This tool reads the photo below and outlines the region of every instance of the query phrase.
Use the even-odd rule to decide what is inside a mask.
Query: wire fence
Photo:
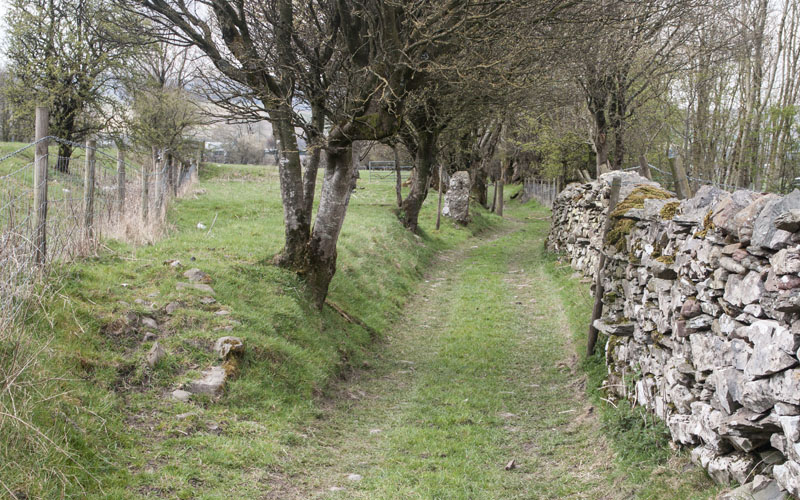
[[[663,170],[653,165],[648,165],[652,179],[666,188],[675,190],[675,177],[672,172]],[[717,180],[713,180],[687,175],[686,177],[694,189],[702,185],[711,185],[723,190],[731,192],[739,189],[737,186]],[[621,170],[626,171],[641,171],[641,166],[634,166]]]
[[[139,164],[125,159],[122,151],[97,147],[93,141],[82,144],[50,136],[45,136],[0,158],[0,332],[16,318],[34,289],[47,266],[94,253],[103,239],[113,238],[136,243],[154,240],[163,229],[166,210],[169,200],[185,192],[197,177],[197,163],[172,160],[168,154],[152,155]]]
[[[522,202],[526,202],[532,199],[549,208],[552,208],[555,199],[559,191],[558,181],[554,179],[549,180],[535,179],[526,179],[523,184]]]
[[[394,161],[370,161],[365,167],[360,167],[358,173],[359,177],[369,183],[395,183],[397,174]],[[412,166],[404,165],[400,165],[399,169],[401,174],[401,181],[405,183],[411,175]]]

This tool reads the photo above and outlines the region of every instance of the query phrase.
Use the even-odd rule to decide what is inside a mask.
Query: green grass
[[[320,418],[297,429],[300,437],[288,444],[285,456],[276,466],[274,498],[455,499],[608,498],[708,498],[716,492],[704,472],[689,464],[684,455],[676,456],[663,444],[631,430],[634,426],[600,404],[597,394],[588,399],[583,389],[588,382],[576,351],[585,340],[588,292],[544,251],[543,240],[548,228],[547,211],[510,202],[506,208],[513,219],[439,257],[400,320],[388,330],[386,345],[370,363],[370,370],[341,385]],[[350,473],[364,477],[360,482],[347,480]],[[517,467],[509,471],[503,467],[513,459]],[[603,436],[614,428],[609,440]],[[652,418],[645,431],[653,429]]]
[[[617,402],[617,408],[604,402],[606,395],[601,387],[607,373],[605,362],[605,338],[601,335],[593,356],[587,357],[586,350],[588,324],[593,304],[593,297],[589,291],[589,285],[581,282],[567,261],[562,261],[560,256],[545,253],[540,264],[545,269],[559,297],[580,362],[580,367],[587,379],[586,385],[588,397],[599,410],[599,419],[603,434],[609,437],[609,442],[615,456],[616,472],[627,482],[644,486],[636,495],[637,498],[664,498],[664,489],[669,492],[668,498],[703,498],[712,497],[721,489],[715,486],[703,470],[689,463],[688,451],[674,452],[670,447],[669,432],[664,422],[642,408],[634,408],[626,401]]]
[[[268,264],[283,243],[282,210],[274,167],[208,165],[194,193],[171,206],[169,235],[154,245],[137,248],[111,241],[100,255],[54,271],[55,285],[39,309],[26,319],[26,337],[43,351],[27,380],[47,380],[35,390],[33,422],[71,455],[27,444],[0,447],[0,481],[31,498],[288,498],[557,498],[572,497],[705,498],[714,491],[704,474],[665,448],[663,429],[635,413],[603,406],[597,387],[603,371],[602,358],[580,359],[591,302],[586,286],[571,277],[572,271],[542,249],[549,214],[543,209],[507,201],[505,220],[475,208],[473,225],[465,229],[444,219],[441,231],[434,231],[436,196],[431,196],[422,211],[420,237],[402,229],[394,212],[394,184],[364,182],[354,194],[340,240],[338,270],[330,288],[330,300],[368,325],[369,331],[346,321],[328,306],[321,313],[310,307],[305,287],[293,274]],[[199,398],[188,404],[171,401],[169,393],[217,362],[210,345],[223,334],[243,337],[246,351],[237,376],[220,399]],[[120,329],[120,320],[129,312],[154,317],[162,326],[159,342],[169,354],[154,370],[143,362],[151,343],[142,342],[143,332]],[[211,274],[218,304],[201,305],[201,294],[174,288],[190,266]],[[162,307],[177,300],[185,306],[169,317]],[[363,474],[363,482],[347,482],[347,473]],[[508,472],[502,468],[513,457],[520,467]],[[178,258],[184,266],[176,270],[163,262]],[[214,314],[224,307],[230,316]]]
[[[324,395],[331,383],[372,356],[376,344],[369,331],[345,321],[329,307],[320,313],[310,307],[304,285],[291,273],[272,266],[268,261],[282,246],[282,209],[274,172],[265,167],[211,166],[203,170],[197,194],[177,202],[169,212],[170,235],[153,246],[135,248],[112,241],[99,257],[86,259],[54,273],[59,284],[39,311],[27,319],[27,332],[45,351],[38,375],[52,378],[49,391],[58,395],[39,404],[36,420],[73,458],[2,450],[5,464],[16,460],[18,467],[3,469],[3,483],[32,497],[72,496],[90,498],[136,498],[156,494],[180,498],[223,498],[235,490],[239,498],[251,498],[269,488],[269,472],[295,438],[295,426],[319,414],[315,396]],[[469,230],[445,221],[440,232],[432,231],[435,205],[428,205],[422,213],[422,235],[414,237],[400,226],[393,211],[394,190],[392,185],[368,184],[354,193],[340,240],[338,272],[331,285],[330,300],[377,331],[383,333],[398,316],[433,254],[465,241],[498,221],[494,216],[477,213]],[[203,400],[188,404],[171,401],[168,393],[216,362],[211,347],[217,337],[230,334],[244,338],[246,349],[240,372],[219,401]],[[141,341],[143,332],[119,332],[119,321],[129,311],[154,317],[163,325],[159,341],[169,354],[155,369],[145,368],[144,357],[151,345]],[[218,304],[206,307],[198,302],[202,294],[176,290],[182,271],[195,266],[211,274]],[[170,317],[163,313],[164,305],[181,300],[186,306]],[[162,263],[170,259],[180,259],[184,266],[179,271]],[[230,317],[213,314],[221,307],[231,311]],[[200,221],[212,230],[196,229]],[[233,326],[230,332],[216,329]]]

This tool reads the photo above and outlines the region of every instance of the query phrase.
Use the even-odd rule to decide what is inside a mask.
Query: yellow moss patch
[[[672,197],[672,194],[658,187],[646,185],[642,185],[634,189],[629,196],[619,203],[611,213],[611,225],[605,241],[608,244],[613,246],[619,251],[625,250],[625,237],[629,234],[636,222],[631,219],[627,219],[623,216],[629,209],[643,208],[645,200],[650,199],[668,199]]]
[[[664,205],[660,211],[660,215],[663,220],[668,220],[672,219],[675,215],[679,206],[680,206],[680,202],[674,201],[676,202],[670,202]]]
[[[663,263],[667,265],[671,265],[674,264],[675,260],[674,261],[674,256],[670,255],[663,255],[658,257],[654,260],[656,260]]]
[[[634,189],[629,196],[619,203],[611,214],[611,218],[618,218],[623,217],[628,210],[635,208],[644,208],[644,203],[646,199],[668,199],[673,197],[672,194],[658,187],[647,185],[643,185]]]
[[[228,378],[234,378],[238,374],[239,368],[238,360],[234,357],[230,356],[225,361],[222,366]]]
[[[712,212],[713,211],[709,210],[704,219],[703,224],[703,230],[696,232],[694,236],[698,238],[703,239],[707,236],[709,230],[715,229],[716,227],[712,220]]]

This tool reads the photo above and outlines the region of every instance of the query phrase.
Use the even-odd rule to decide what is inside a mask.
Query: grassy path
[[[542,249],[547,222],[542,218],[533,222],[509,222],[502,232],[472,240],[459,249],[443,254],[387,340],[374,366],[345,382],[314,425],[302,429],[302,445],[288,449],[278,487],[268,498],[473,499],[554,498],[686,498],[696,496],[692,483],[677,487],[670,476],[637,485],[616,467],[613,454],[602,436],[594,409],[587,401],[562,297]],[[513,459],[515,468],[505,470]]]

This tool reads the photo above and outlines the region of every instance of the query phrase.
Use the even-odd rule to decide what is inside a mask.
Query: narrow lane
[[[265,498],[468,499],[597,498],[636,498],[636,487],[626,484],[624,476],[615,471],[613,456],[601,433],[593,407],[588,403],[558,285],[546,271],[543,243],[547,222],[540,220],[532,222],[509,221],[502,231],[469,241],[464,247],[441,255],[415,298],[407,305],[405,317],[388,336],[373,366],[343,383],[313,425],[303,430],[304,444],[288,450],[278,487]],[[665,490],[663,498],[677,497]]]

